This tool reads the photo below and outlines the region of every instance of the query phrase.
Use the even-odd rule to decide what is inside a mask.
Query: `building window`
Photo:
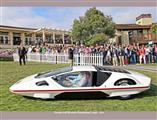
[[[143,30],[138,30],[137,33],[139,34],[143,34]]]
[[[21,34],[19,33],[13,33],[13,45],[20,45],[21,41]]]
[[[25,45],[32,45],[33,43],[33,38],[31,34],[25,33]]]
[[[35,44],[40,45],[44,42],[43,41],[42,35],[38,34],[36,36]]]
[[[25,45],[32,45],[33,41],[32,37],[25,37]]]
[[[71,39],[69,35],[65,35],[65,39],[64,37],[65,41],[65,44],[71,44]]]
[[[9,36],[8,38],[8,32],[0,32],[0,44],[8,44],[8,40]]]
[[[53,36],[46,36],[46,42],[49,43],[53,43]]]
[[[58,35],[55,36],[55,43],[58,44],[63,44],[62,36],[58,34]]]

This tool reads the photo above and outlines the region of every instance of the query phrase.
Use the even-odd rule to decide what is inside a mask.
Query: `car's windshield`
[[[72,68],[70,67],[64,67],[66,68],[62,68],[55,70],[48,71],[46,72],[42,72],[38,74],[36,74],[38,75],[34,77],[37,78],[43,78],[48,77],[62,73],[68,72],[72,71]]]

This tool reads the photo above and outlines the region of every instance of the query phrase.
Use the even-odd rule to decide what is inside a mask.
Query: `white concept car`
[[[99,92],[103,93],[109,97],[119,97],[122,99],[128,99],[131,95],[140,93],[150,88],[151,80],[150,78],[141,74],[127,70],[112,67],[92,66],[75,66],[71,67],[67,67],[56,70],[49,71],[36,74],[27,77],[17,82],[13,85],[10,87],[10,91],[14,93],[20,94],[24,96],[26,96],[45,99],[54,98],[59,95],[63,93],[79,93],[77,92],[89,93],[92,97],[92,92]]]

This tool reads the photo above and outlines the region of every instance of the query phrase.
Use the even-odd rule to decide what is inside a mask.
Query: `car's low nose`
[[[15,84],[13,85],[9,88],[10,92],[15,93],[16,93],[17,90],[21,90],[19,89],[21,88],[19,84]]]
[[[20,83],[16,84],[16,83],[10,87],[9,90],[13,93],[17,93],[22,90],[28,90],[29,88],[29,84],[27,83]]]
[[[37,74],[33,75],[32,75],[22,79],[18,81],[9,88],[10,91],[14,93],[17,91],[25,89],[28,89],[29,87],[29,82],[33,80],[35,75]]]

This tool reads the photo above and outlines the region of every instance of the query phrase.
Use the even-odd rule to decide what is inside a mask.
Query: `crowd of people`
[[[109,44],[105,44],[100,46],[96,44],[95,46],[76,45],[66,46],[59,45],[57,46],[53,46],[53,47],[48,45],[36,46],[29,46],[27,49],[27,53],[37,53],[46,54],[63,53],[67,53],[67,54],[72,51],[73,54],[79,54],[81,53],[85,55],[98,54],[102,54],[103,56],[103,64],[111,64],[115,66],[121,65],[121,66],[129,64],[136,64],[141,63],[139,64],[145,63],[143,64],[150,63],[157,63],[157,46],[156,44],[148,45],[150,44],[145,45],[133,44],[127,45]]]

